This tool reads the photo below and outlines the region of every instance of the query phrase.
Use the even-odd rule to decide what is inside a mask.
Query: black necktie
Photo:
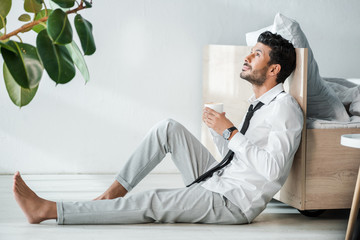
[[[212,176],[214,172],[215,172],[221,169],[226,166],[232,161],[234,154],[233,150],[229,150],[229,151],[221,162],[214,167],[203,174],[193,181],[191,184],[190,184],[186,186],[189,187],[195,183],[198,183]],[[253,109],[253,105],[249,105],[248,111],[245,118],[244,123],[240,131],[243,135],[244,135],[247,130],[249,126],[250,120],[253,116],[254,112],[261,108],[264,104],[265,103],[259,102]]]

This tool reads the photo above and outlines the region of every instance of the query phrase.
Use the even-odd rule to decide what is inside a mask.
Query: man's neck
[[[257,99],[263,95],[265,93],[274,87],[278,84],[276,81],[268,81],[266,80],[263,84],[259,86],[260,85],[252,85],[253,87],[253,91],[255,95],[256,99]]]

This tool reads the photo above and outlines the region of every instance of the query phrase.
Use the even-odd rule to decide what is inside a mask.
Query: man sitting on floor
[[[57,219],[58,224],[121,224],[159,222],[172,223],[176,222],[230,224],[240,224],[249,223],[264,210],[267,204],[283,185],[289,173],[295,153],[299,145],[303,123],[302,111],[294,98],[283,90],[283,83],[296,67],[296,56],[294,46],[279,35],[264,31],[259,37],[257,43],[245,60],[240,76],[252,84],[254,94],[249,100],[251,105],[239,131],[230,120],[226,118],[225,113],[218,113],[208,107],[204,109],[202,119],[209,128],[219,151],[226,158],[219,164],[204,146],[182,125],[171,119],[163,121],[153,127],[116,177],[114,183],[100,196],[93,201],[77,202],[54,202],[40,198],[28,187],[22,179],[19,172],[15,173],[13,190],[16,200],[31,223],[39,223],[48,219]],[[164,157],[167,153],[171,153],[172,158],[182,175],[186,187],[178,189],[157,189],[143,192],[124,198],[127,192],[132,190]]]

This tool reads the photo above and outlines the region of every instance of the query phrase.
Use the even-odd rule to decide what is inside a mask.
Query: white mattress
[[[331,129],[350,128],[360,128],[360,117],[358,116],[352,116],[350,122],[339,122],[324,120],[319,119],[307,118],[306,123],[307,125],[307,129]]]

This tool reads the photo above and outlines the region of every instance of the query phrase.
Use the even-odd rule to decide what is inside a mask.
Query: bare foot
[[[56,203],[51,201],[46,200],[39,197],[28,187],[22,178],[19,172],[14,173],[14,179],[13,190],[15,198],[17,202],[25,214],[29,222],[33,224],[41,222],[48,219],[56,219],[57,217]]]
[[[103,194],[93,200],[97,200],[114,199],[120,197],[122,197],[126,195],[127,191],[119,182],[115,180],[113,183]]]

